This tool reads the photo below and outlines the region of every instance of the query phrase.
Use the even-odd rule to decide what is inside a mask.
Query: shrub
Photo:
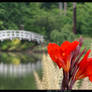
[[[73,28],[69,25],[65,25],[62,29],[61,31],[55,30],[52,31],[50,35],[50,39],[51,41],[56,43],[60,45],[63,41],[67,40],[70,41],[74,40],[75,36],[72,32],[71,29]]]

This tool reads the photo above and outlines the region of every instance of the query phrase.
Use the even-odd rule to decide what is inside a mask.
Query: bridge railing
[[[43,36],[36,33],[23,30],[1,30],[0,33],[0,40],[2,41],[8,39],[12,40],[14,38],[19,38],[20,40],[25,39],[29,40],[29,41],[33,40],[38,42],[39,43],[43,43],[44,39]]]

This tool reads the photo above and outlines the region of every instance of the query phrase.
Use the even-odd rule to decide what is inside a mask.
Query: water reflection
[[[0,73],[1,75],[5,75],[8,76],[6,75],[13,76],[22,76],[27,74],[32,73],[33,70],[37,70],[41,68],[41,56],[43,55],[38,56],[37,54],[33,54],[21,53],[6,53],[2,52],[1,54],[0,52]]]

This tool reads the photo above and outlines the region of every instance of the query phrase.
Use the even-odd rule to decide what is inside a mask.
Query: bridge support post
[[[19,30],[24,30],[24,25],[22,23],[19,27]]]

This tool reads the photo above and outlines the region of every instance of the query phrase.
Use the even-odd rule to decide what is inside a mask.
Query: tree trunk
[[[67,9],[67,2],[64,2],[64,15],[66,15]]]
[[[59,9],[62,10],[63,8],[63,3],[61,2],[59,2]],[[60,16],[62,14],[61,10],[60,12]]]
[[[76,33],[76,2],[73,2],[73,31],[75,35]]]

